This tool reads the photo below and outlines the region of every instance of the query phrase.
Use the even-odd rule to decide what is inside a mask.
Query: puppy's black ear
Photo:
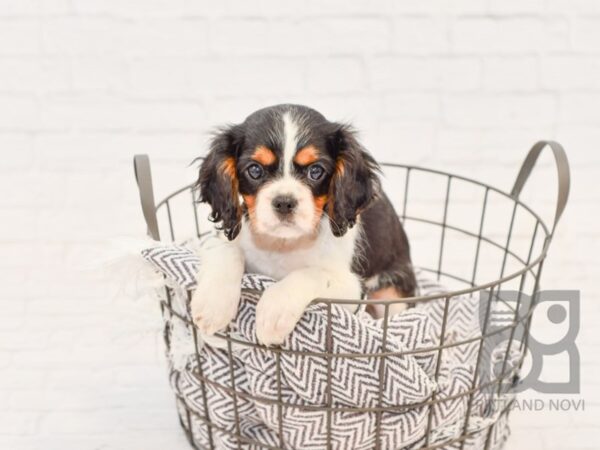
[[[335,157],[335,171],[330,182],[328,201],[328,213],[333,234],[338,237],[343,235],[356,223],[357,217],[379,194],[381,188],[378,176],[379,166],[373,158],[362,146],[356,138],[356,133],[347,125],[333,123],[328,134],[327,142],[329,154]]]
[[[220,130],[214,137],[210,145],[210,149],[200,168],[199,177],[195,187],[200,190],[200,201],[209,203],[212,209],[209,219],[214,222],[223,222],[218,228],[223,230],[229,240],[233,240],[238,235],[241,228],[242,210],[239,199],[237,165],[237,161],[243,142],[243,131],[241,125],[233,125]]]

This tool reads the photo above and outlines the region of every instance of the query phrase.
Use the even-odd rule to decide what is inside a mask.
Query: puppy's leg
[[[258,303],[256,314],[256,331],[258,340],[265,345],[281,344],[291,332],[307,307],[313,299],[321,297],[330,298],[361,299],[361,286],[358,277],[349,271],[335,271],[318,267],[311,267],[292,272],[280,281],[266,289]],[[356,309],[356,305],[346,305],[352,310]]]
[[[244,257],[242,251],[236,243],[215,239],[202,251],[202,265],[197,277],[197,287],[192,297],[191,304],[191,310],[193,321],[204,335],[211,335],[227,326],[236,315],[239,303],[241,290],[241,281],[244,271]]]
[[[393,286],[383,287],[367,294],[368,299],[377,300],[389,300],[400,299],[406,297],[402,292],[398,290]],[[385,314],[385,305],[381,304],[372,304],[367,306],[367,310],[376,318],[383,318]],[[402,312],[408,308],[408,303],[394,303],[389,305],[389,316]]]
[[[394,269],[384,272],[372,277],[366,281],[366,286],[368,290],[367,298],[375,300],[394,300],[414,296],[416,288],[416,280],[411,265],[405,265]],[[381,304],[375,305],[368,305],[367,309],[374,317],[379,318],[384,317],[385,311],[385,305]],[[389,305],[389,316],[400,313],[409,307],[408,303],[398,302]]]

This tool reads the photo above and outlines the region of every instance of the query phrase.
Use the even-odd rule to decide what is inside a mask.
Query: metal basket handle
[[[148,234],[153,240],[160,240],[153,190],[151,171],[149,158],[147,154],[134,155],[134,171],[136,180],[138,187],[143,214],[146,222]]]
[[[570,172],[568,160],[564,149],[559,143],[552,141],[538,141],[530,150],[521,167],[511,192],[513,198],[518,199],[523,187],[528,179],[542,150],[547,146],[551,148],[555,159],[558,175],[558,191],[556,209],[551,234],[553,235],[557,224],[566,206],[570,189]]]

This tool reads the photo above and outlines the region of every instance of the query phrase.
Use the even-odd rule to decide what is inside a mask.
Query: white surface
[[[555,138],[565,145],[574,171],[571,199],[545,267],[545,288],[581,289],[583,310],[580,345],[585,412],[516,412],[513,417],[514,433],[508,449],[583,449],[598,448],[599,385],[598,326],[599,217],[600,133],[600,2],[593,0],[505,0],[419,1],[299,0],[288,2],[264,0],[210,2],[187,0],[4,0],[0,2],[0,330],[0,449],[184,449],[188,447],[179,428],[164,369],[157,306],[134,302],[114,283],[76,270],[87,253],[104,249],[106,238],[118,235],[141,236],[144,229],[131,167],[132,154],[143,152],[151,154],[158,198],[195,176],[188,163],[204,151],[208,131],[218,123],[238,121],[260,106],[286,101],[310,104],[331,118],[351,120],[362,132],[364,143],[378,158],[435,167],[477,178],[508,190],[526,150],[537,138]],[[551,212],[554,185],[529,190],[526,201]],[[551,180],[554,171],[548,157],[543,158],[539,177]],[[549,375],[564,368],[561,362],[548,366]]]

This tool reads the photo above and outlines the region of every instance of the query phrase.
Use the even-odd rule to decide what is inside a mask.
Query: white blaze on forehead
[[[291,174],[291,169],[293,165],[293,161],[301,134],[301,126],[289,111],[282,114],[283,128],[282,133],[283,147],[282,151],[283,169],[283,175],[271,181],[260,188],[256,198],[254,229],[259,233],[285,239],[290,239],[313,234],[317,223],[315,218],[317,213],[315,209],[312,193],[309,187]],[[281,218],[275,213],[272,203],[275,198],[282,195],[289,195],[295,198],[298,202],[291,221],[282,222]]]
[[[283,157],[284,165],[284,176],[289,176],[290,171],[292,166],[292,162],[297,148],[298,140],[298,133],[299,129],[297,124],[292,117],[291,113],[287,112],[283,116],[283,123],[284,127],[283,131],[284,139]]]

